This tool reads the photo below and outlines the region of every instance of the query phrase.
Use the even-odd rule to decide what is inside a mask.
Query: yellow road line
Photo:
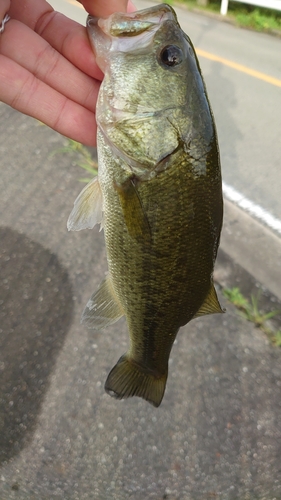
[[[231,68],[244,73],[251,76],[276,86],[281,87],[281,80],[278,79],[257,71],[240,64],[234,62],[211,53],[205,51],[201,49],[197,48],[196,53],[200,56],[208,59],[214,61],[219,62]],[[75,0],[65,0],[69,3],[76,6],[76,7],[83,8],[81,4]]]
[[[214,61],[219,62],[238,71],[242,72],[251,76],[259,79],[276,86],[281,87],[281,80],[275,78],[242,65],[221,57],[217,56],[213,54],[197,48],[196,53],[200,56],[208,59]]]

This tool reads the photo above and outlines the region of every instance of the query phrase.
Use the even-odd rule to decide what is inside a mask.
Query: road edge
[[[251,216],[238,207],[233,203],[225,199],[224,202],[224,222],[222,231],[220,248],[226,254],[236,263],[244,269],[281,301],[281,239],[266,227],[261,224]]]

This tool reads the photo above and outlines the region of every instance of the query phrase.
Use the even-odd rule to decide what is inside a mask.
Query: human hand
[[[97,65],[84,27],[57,12],[44,0],[25,0],[24,7],[21,0],[1,0],[0,9],[0,23],[7,12],[11,18],[5,25],[4,31],[0,36],[0,100],[16,109],[41,121],[60,133],[86,145],[96,145],[96,132],[95,109],[99,86],[103,75]],[[100,17],[106,17],[115,11],[126,11],[128,0],[79,0],[90,14]],[[134,10],[131,3],[128,10]]]

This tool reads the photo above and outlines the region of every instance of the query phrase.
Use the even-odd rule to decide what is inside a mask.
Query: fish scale
[[[169,355],[179,328],[195,317],[222,311],[215,292],[212,275],[219,242],[222,220],[222,197],[220,165],[215,125],[197,60],[191,42],[181,29],[172,8],[164,4],[137,13],[127,14],[113,14],[105,23],[89,17],[88,30],[98,62],[105,73],[97,105],[99,175],[82,192],[76,201],[68,223],[69,229],[79,230],[102,221],[104,231],[108,265],[108,274],[85,308],[82,319],[89,328],[102,328],[113,323],[124,315],[128,326],[130,346],[108,375],[104,388],[111,395],[120,399],[138,395],[158,407],[164,394],[168,372]]]

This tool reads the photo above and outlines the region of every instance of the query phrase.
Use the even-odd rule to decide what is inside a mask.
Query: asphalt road
[[[128,345],[127,327],[122,320],[103,331],[93,333],[80,324],[81,312],[89,297],[103,278],[107,267],[102,233],[97,230],[67,233],[66,222],[74,200],[81,189],[81,169],[77,167],[78,155],[59,152],[67,141],[54,131],[0,103],[0,460],[0,500],[199,500],[272,500],[281,498],[280,456],[281,452],[281,351],[273,347],[262,332],[238,316],[236,311],[220,297],[227,314],[197,318],[181,330],[171,355],[170,372],[165,397],[158,410],[136,397],[122,402],[109,397],[102,388],[108,372]],[[227,287],[233,263],[225,257],[216,269],[217,281]],[[237,239],[229,238],[229,245],[239,248],[241,229],[236,213],[233,218],[227,216],[226,230],[230,232],[238,225]],[[248,240],[261,247],[261,239],[255,227],[246,222]],[[241,285],[246,275],[247,287],[251,280],[240,268],[235,283]]]
[[[0,500],[189,500],[272,500],[281,498],[280,456],[281,452],[281,350],[273,347],[264,334],[239,316],[220,294],[220,300],[228,312],[196,319],[181,329],[172,351],[166,393],[161,406],[157,409],[138,398],[122,401],[115,400],[106,394],[103,387],[108,372],[128,347],[127,329],[123,319],[103,331],[93,332],[80,324],[81,313],[91,294],[102,280],[107,269],[103,235],[96,230],[67,233],[66,222],[74,200],[81,189],[81,169],[77,166],[78,154],[58,153],[65,144],[64,138],[36,121],[0,103],[0,131],[1,137],[0,174]],[[224,259],[215,276],[226,286],[241,285],[246,273],[241,269],[234,282],[226,280],[232,263]],[[247,228],[251,239],[251,226]]]
[[[281,143],[280,139],[281,127],[280,111],[281,107],[281,39],[268,35],[240,29],[216,19],[193,13],[176,6],[179,22],[184,30],[190,37],[194,45],[198,50],[198,54],[216,121],[218,131],[224,182],[234,188],[244,196],[263,208],[281,221],[281,199],[280,195],[281,177],[280,161],[281,151]],[[74,0],[51,0],[50,3],[57,9],[84,24],[86,16],[81,6]],[[136,0],[135,5],[139,8],[145,8],[153,4],[153,2],[142,0]],[[230,62],[244,67],[236,69],[227,65]],[[223,62],[209,59],[213,56],[223,58]],[[264,75],[272,78],[269,82],[263,79]],[[260,74],[250,75],[251,69]],[[203,55],[203,51],[208,53]]]

